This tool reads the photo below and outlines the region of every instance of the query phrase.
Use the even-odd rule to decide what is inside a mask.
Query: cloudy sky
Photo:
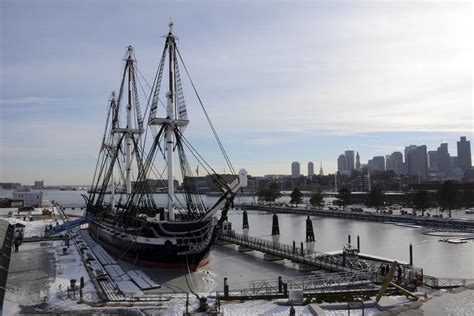
[[[47,184],[90,184],[105,119],[107,102],[111,91],[119,88],[123,55],[129,43],[135,47],[139,70],[151,82],[158,64],[169,19],[173,19],[181,53],[234,166],[247,168],[250,174],[289,173],[291,161],[322,163],[326,173],[335,170],[337,156],[348,148],[359,151],[363,162],[375,155],[384,155],[410,144],[425,144],[433,150],[442,142],[448,142],[451,155],[456,155],[456,142],[462,134],[473,140],[472,67],[472,2],[447,1],[124,1],[19,1],[1,0],[0,5],[0,55],[0,181],[18,181],[29,185],[36,179],[44,179]],[[198,109],[198,104],[189,89],[186,93],[191,122],[186,132],[217,168],[223,168],[222,160],[212,158],[216,147]]]

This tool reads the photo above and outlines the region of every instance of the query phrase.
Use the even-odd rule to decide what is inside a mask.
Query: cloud
[[[44,104],[48,104],[54,102],[61,102],[67,100],[67,99],[60,98],[38,97],[19,97],[17,98],[4,98],[0,99],[0,105],[26,105],[37,104],[39,105]]]
[[[368,155],[381,151],[382,146],[397,147],[405,144],[385,145],[387,133],[429,132],[435,135],[451,132],[472,134],[472,4],[447,2],[303,2],[254,3],[226,2],[197,4],[168,2],[151,2],[138,6],[125,2],[113,9],[104,3],[55,5],[6,1],[3,25],[0,102],[2,155],[7,148],[8,165],[13,167],[15,158],[33,165],[47,165],[49,161],[71,161],[68,177],[81,177],[86,163],[77,160],[91,160],[101,136],[107,99],[111,90],[118,90],[121,76],[123,54],[129,42],[134,45],[141,72],[151,83],[163,45],[161,35],[165,33],[170,11],[174,12],[175,28],[181,53],[217,130],[227,149],[236,152],[240,163],[254,165],[256,170],[269,173],[287,172],[288,153],[277,154],[282,145],[292,148],[294,156],[336,155],[350,143],[352,147],[365,146]],[[214,139],[189,84],[184,84],[191,123],[185,134],[206,150]],[[119,33],[116,24],[129,16],[143,17]],[[335,141],[331,148],[320,143],[312,149],[315,138]],[[431,138],[429,133],[411,134],[413,142]],[[268,163],[256,162],[255,148],[261,146],[260,157]],[[407,135],[402,141],[411,142]],[[186,73],[181,68],[183,81]],[[249,153],[245,159],[240,153]]]

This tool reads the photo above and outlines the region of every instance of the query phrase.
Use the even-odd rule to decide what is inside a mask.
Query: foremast
[[[170,121],[166,128],[166,140],[167,162],[167,171],[168,193],[168,204],[167,208],[168,212],[168,220],[175,220],[174,207],[174,182],[173,163],[174,157],[173,153],[174,141],[174,128],[173,126],[175,122],[174,107],[174,75],[173,68],[175,55],[175,51],[174,47],[175,39],[172,31],[173,23],[169,22],[169,32],[167,36],[167,43],[169,55],[169,90],[167,94],[167,117]]]

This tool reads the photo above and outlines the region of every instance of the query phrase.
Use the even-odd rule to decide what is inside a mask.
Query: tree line
[[[434,193],[424,190],[420,190],[415,193],[412,201],[414,212],[421,212],[423,217],[426,210],[435,207],[439,207],[442,212],[448,211],[448,216],[451,217],[451,211],[460,207],[460,199],[459,192],[454,182],[449,180],[444,182],[438,191]],[[381,186],[376,186],[368,192],[365,204],[366,206],[375,208],[378,213],[386,205],[386,196]],[[276,183],[273,183],[267,188],[260,189],[257,193],[259,201],[263,201],[272,203],[282,195]],[[343,209],[352,203],[352,198],[351,191],[346,188],[341,188],[336,196],[335,204],[342,207]],[[308,202],[315,208],[322,208],[324,205],[324,200],[321,192],[313,192]],[[302,203],[302,192],[296,187],[290,195],[290,204],[297,206]]]

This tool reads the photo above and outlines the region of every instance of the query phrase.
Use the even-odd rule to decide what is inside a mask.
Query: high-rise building
[[[410,146],[406,146],[404,152],[405,163],[407,163],[408,159],[408,152],[412,150],[416,150],[417,146],[415,145],[408,145]]]
[[[394,152],[390,155],[390,159],[392,166],[392,170],[398,175],[402,174],[404,172],[403,163],[403,154],[400,152]],[[388,167],[386,167],[386,170],[388,170]]]
[[[356,157],[356,163],[355,168],[358,172],[359,171],[361,170],[361,166],[359,152],[357,152]]]
[[[347,170],[346,165],[346,158],[344,154],[342,154],[338,157],[337,162],[338,168],[338,172],[342,173],[346,173]]]
[[[324,176],[323,167],[322,166],[322,162],[320,162],[320,167],[319,174],[320,176]]]
[[[471,149],[470,145],[470,141],[467,141],[465,136],[461,136],[463,137],[460,137],[460,141],[457,142],[457,148],[458,166],[461,170],[465,171],[470,169],[472,166]]]
[[[385,170],[390,170],[394,171],[394,163],[391,157],[391,155],[386,155],[385,158]]]
[[[438,170],[438,151],[428,151],[428,167],[431,173],[432,172],[437,172]]]
[[[376,156],[371,159],[370,159],[368,163],[368,167],[370,171],[376,170],[383,171],[385,170],[385,157],[383,156]]]
[[[291,167],[291,174],[293,178],[296,178],[300,176],[300,166],[299,162],[292,162]]]
[[[308,162],[308,177],[312,177],[314,174],[314,166],[313,162]]]
[[[428,165],[427,156],[427,148],[425,144],[421,146],[415,146],[415,149],[405,150],[406,155],[407,171],[408,175],[419,175],[421,180],[426,179],[427,175],[427,169]]]
[[[450,173],[451,168],[450,167],[450,156],[448,150],[448,144],[446,143],[442,143],[437,149],[438,172],[444,175],[444,176],[448,176]]]
[[[345,151],[346,165],[346,170],[350,171],[354,170],[355,161],[354,158],[354,151],[352,150],[347,150]]]

